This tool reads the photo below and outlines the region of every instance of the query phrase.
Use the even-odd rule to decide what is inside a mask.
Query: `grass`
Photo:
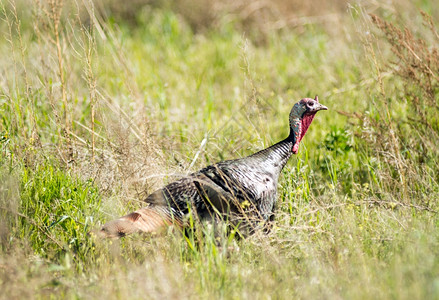
[[[251,3],[243,1],[222,6],[196,6],[208,19],[166,1],[118,9],[111,0],[104,14],[90,2],[57,1],[27,3],[18,0],[1,3],[0,82],[0,298],[262,298],[363,298],[439,299],[438,161],[437,138],[439,131],[438,102],[437,10],[425,1],[380,5],[374,3],[349,4],[349,11],[326,8],[316,19],[312,5],[294,16],[290,6],[274,0],[272,8],[263,6],[250,15]],[[219,247],[210,227],[195,223],[186,235],[170,230],[162,235],[135,235],[116,241],[100,240],[87,233],[109,220],[142,206],[142,197],[178,177],[220,160],[246,156],[287,136],[287,118],[292,105],[303,97],[317,96],[331,109],[317,115],[300,148],[282,172],[275,221],[269,234],[258,233],[244,240],[221,234]]]

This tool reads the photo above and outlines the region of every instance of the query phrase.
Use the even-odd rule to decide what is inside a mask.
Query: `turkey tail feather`
[[[102,237],[113,238],[122,237],[129,234],[137,232],[155,232],[166,226],[169,226],[173,224],[181,225],[180,221],[173,218],[169,213],[167,208],[161,209],[157,207],[147,207],[136,211],[115,220],[106,223],[101,229],[99,233]]]

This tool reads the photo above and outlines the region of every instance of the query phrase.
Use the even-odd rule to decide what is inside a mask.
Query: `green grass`
[[[373,299],[439,299],[439,219],[438,214],[439,178],[437,138],[439,133],[438,80],[437,38],[414,8],[423,7],[437,21],[437,10],[425,1],[380,7],[372,12],[390,23],[370,22],[367,4],[351,6],[349,13],[339,11],[337,20],[271,29],[271,23],[256,19],[241,19],[237,12],[218,11],[216,21],[197,30],[184,13],[166,4],[146,7],[134,13],[135,20],[118,20],[118,11],[98,24],[87,18],[81,3],[78,18],[75,1],[64,3],[56,41],[57,6],[13,1],[1,5],[0,76],[0,259],[0,298],[100,298],[140,298]],[[292,157],[281,175],[275,221],[270,233],[258,233],[244,240],[220,234],[218,243],[210,227],[195,223],[185,236],[171,229],[162,235],[133,235],[120,240],[101,240],[89,233],[107,221],[140,207],[144,196],[177,177],[221,160],[246,156],[284,138],[288,133],[288,114],[295,101],[316,95],[331,110],[318,113],[296,156]],[[402,23],[416,36],[402,35],[395,41]],[[405,43],[417,51],[415,57],[404,47]]]

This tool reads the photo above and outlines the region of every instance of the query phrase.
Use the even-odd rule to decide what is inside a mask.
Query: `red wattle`
[[[299,145],[302,139],[307,131],[313,120],[316,113],[314,112],[315,113],[307,114],[303,115],[303,116],[300,121],[300,136],[296,137],[296,141],[292,149],[293,154],[297,154],[298,152]]]

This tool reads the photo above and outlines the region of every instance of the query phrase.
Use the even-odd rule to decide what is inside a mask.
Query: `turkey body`
[[[240,228],[246,228],[245,231],[252,232],[252,228],[262,221],[266,221],[272,214],[277,198],[277,187],[280,174],[291,155],[296,152],[299,143],[309,126],[316,112],[327,108],[319,103],[317,99],[305,98],[298,102],[293,108],[290,114],[290,133],[287,138],[272,146],[247,157],[216,163],[171,183],[149,195],[145,200],[146,206],[134,212],[104,225],[100,232],[104,237],[120,237],[135,232],[153,232],[166,225],[176,225],[184,227],[186,215],[194,212],[200,220],[209,220],[220,219],[229,221],[233,225],[240,224]],[[309,103],[315,104],[315,110],[305,109]]]
[[[175,215],[181,218],[191,209],[195,209],[201,217],[218,213],[224,214],[239,213],[244,209],[249,210],[254,209],[254,214],[263,219],[267,219],[271,213],[277,196],[277,184],[280,173],[286,162],[291,155],[291,142],[284,141],[249,157],[221,162],[207,167],[182,179],[173,182],[149,196],[145,201],[154,205],[165,205],[170,207]],[[266,157],[266,152],[273,152]]]

